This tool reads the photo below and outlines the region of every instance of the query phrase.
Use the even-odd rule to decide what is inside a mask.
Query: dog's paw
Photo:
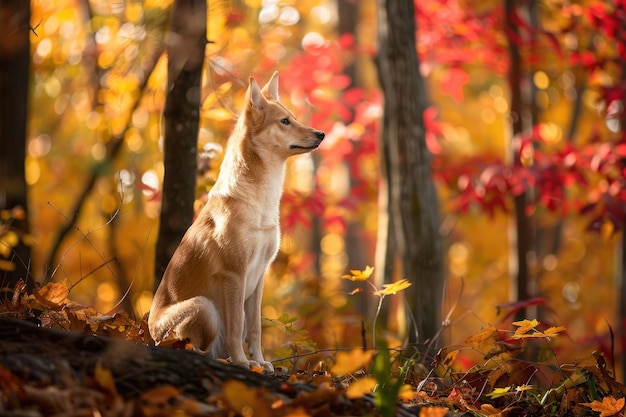
[[[267,372],[274,372],[274,367],[270,362],[264,361],[259,362],[254,360],[247,360],[243,361],[231,361],[232,364],[238,366],[248,369],[257,370],[260,368]]]
[[[274,368],[271,362],[265,361],[261,361],[263,362],[259,365],[262,365],[266,372],[270,372],[272,373],[274,372]]]

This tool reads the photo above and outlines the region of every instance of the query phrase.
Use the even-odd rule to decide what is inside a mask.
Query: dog
[[[292,112],[279,102],[277,71],[261,90],[254,78],[250,77],[242,112],[228,141],[218,178],[197,218],[187,231],[169,263],[155,294],[148,318],[149,332],[157,344],[171,337],[181,340],[188,339],[194,348],[214,358],[230,358],[231,363],[244,367],[262,367],[269,372],[273,371],[273,365],[264,359],[261,346],[261,304],[265,273],[277,254],[280,242],[279,209],[287,158],[312,151],[318,148],[325,136],[323,132],[298,122]],[[243,341],[247,344],[250,360],[245,355]]]

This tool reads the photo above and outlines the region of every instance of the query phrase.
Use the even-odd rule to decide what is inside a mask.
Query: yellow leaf
[[[387,295],[393,295],[400,291],[405,289],[412,285],[407,279],[403,279],[389,284],[384,284],[382,289],[375,292],[374,291],[374,295],[380,296]]]
[[[344,375],[352,373],[368,365],[375,351],[373,350],[369,350],[363,351],[363,349],[357,348],[349,351],[342,351],[337,353],[335,362],[331,369],[331,373],[335,375]]]
[[[581,404],[590,408],[594,411],[599,412],[601,417],[609,417],[615,415],[623,409],[625,402],[624,397],[616,400],[613,396],[608,396],[603,398],[602,402],[596,400],[590,403],[581,403]]]
[[[511,389],[510,385],[507,387],[500,388],[496,388],[490,393],[486,395],[490,397],[494,399],[501,397],[506,396]]]
[[[371,376],[366,376],[359,379],[350,385],[346,393],[346,396],[351,399],[362,398],[364,395],[372,392],[377,383],[375,377]]]
[[[513,325],[518,326],[516,333],[525,333],[539,325],[539,323],[536,319],[530,320],[526,319],[521,321],[513,322]]]
[[[566,330],[566,327],[564,326],[560,326],[556,327],[551,327],[547,329],[542,333],[544,333],[546,337],[550,337],[555,336],[562,332]]]
[[[342,278],[344,279],[348,279],[352,281],[363,281],[368,279],[372,274],[374,270],[374,267],[369,266],[366,266],[366,267],[363,271],[359,270],[350,270],[350,275],[343,275]]]
[[[496,328],[491,325],[480,331],[478,334],[470,336],[466,338],[465,343],[481,352],[486,352],[490,350],[495,342],[498,340],[498,333]]]
[[[417,395],[416,389],[412,386],[408,384],[403,384],[400,389],[400,390],[398,394],[398,400],[405,404],[410,402],[416,399]]]
[[[510,338],[515,339],[522,339],[539,338],[546,337],[545,333],[540,332],[536,331],[538,332],[528,333],[524,333],[518,334],[517,332]]]

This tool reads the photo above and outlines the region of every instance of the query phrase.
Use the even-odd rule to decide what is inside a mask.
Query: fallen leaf
[[[507,395],[511,389],[511,386],[506,386],[508,387],[496,388],[490,393],[486,395],[490,397],[493,399],[499,398]]]
[[[582,403],[580,404],[590,408],[594,411],[599,412],[601,417],[609,417],[614,415],[621,411],[624,408],[625,400],[624,398],[616,399],[612,396],[608,396],[603,398],[602,402],[596,400],[590,403]]]
[[[502,411],[489,404],[482,404],[480,408],[480,413],[486,416],[500,416],[502,415]]]
[[[35,289],[33,293],[36,299],[44,306],[56,310],[62,309],[66,302],[69,291],[65,281],[60,281],[58,282],[52,282],[47,284],[40,288]]]

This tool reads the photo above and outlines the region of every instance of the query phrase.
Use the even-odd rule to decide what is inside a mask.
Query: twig
[[[108,265],[108,264],[113,261],[117,261],[115,257],[114,257],[107,260],[102,264],[93,269],[85,275],[81,277],[78,281],[72,284],[68,289],[68,291],[70,291],[81,282],[102,268]]]
[[[118,208],[107,222],[99,227],[86,233],[83,232],[78,226],[74,225],[73,228],[81,234],[84,240],[85,239],[100,257],[100,258],[104,263],[105,258],[95,245],[89,238],[89,235],[103,229],[109,225],[115,218],[119,213],[120,208]],[[44,280],[43,284],[50,282],[54,277],[57,271],[60,267],[63,261],[72,248],[83,239],[80,239],[70,245],[70,246],[66,251],[59,262],[50,275],[47,275]],[[64,218],[67,220],[71,230],[74,223],[55,206],[49,202],[47,203],[54,209]],[[112,270],[108,268],[112,275],[114,275]]]
[[[148,242],[151,230],[149,231],[144,243],[143,250],[139,254],[139,258],[137,261],[134,273],[130,283],[127,287],[127,289],[118,302],[110,311],[105,314],[110,315],[114,314],[119,307],[129,294],[137,276],[139,266],[143,258],[143,255]]]

